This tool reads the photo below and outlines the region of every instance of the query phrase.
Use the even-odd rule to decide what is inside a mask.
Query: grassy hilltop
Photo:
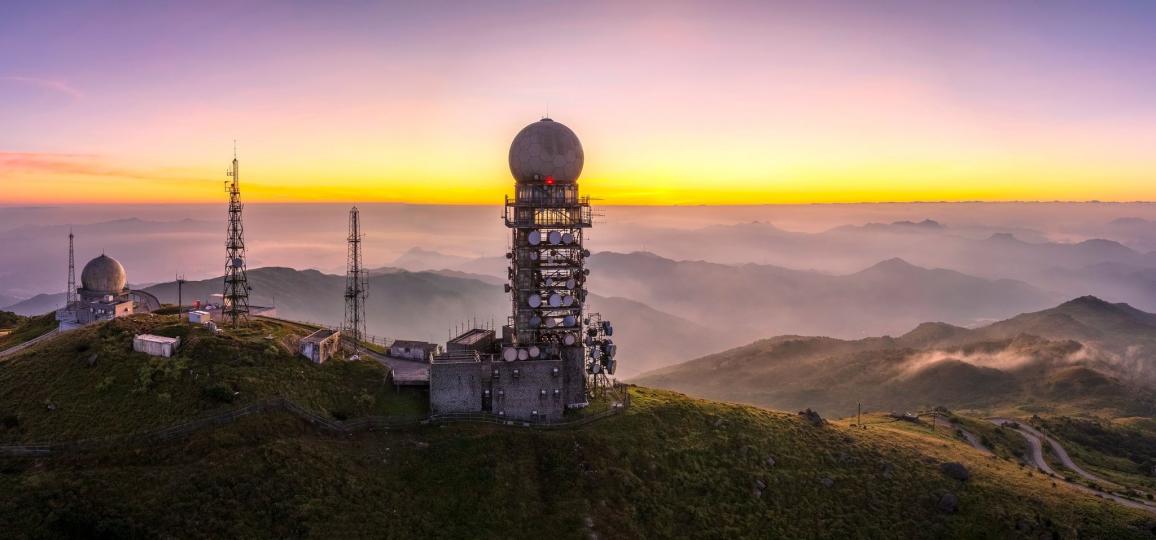
[[[0,458],[0,528],[9,537],[299,537],[584,538],[605,538],[1014,537],[1151,538],[1156,516],[1125,508],[1067,488],[1006,459],[986,457],[947,434],[885,423],[861,430],[840,422],[816,426],[795,414],[693,399],[667,391],[633,388],[632,406],[624,413],[573,430],[539,431],[484,425],[431,426],[342,437],[326,435],[286,414],[262,415],[155,447],[96,451],[45,458]],[[291,355],[286,346],[298,329],[265,322],[239,335],[213,336],[175,324],[169,317],[137,317],[79,330],[0,363],[0,412],[17,420],[3,431],[5,441],[57,440],[164,425],[246,401],[280,394],[330,416],[403,415],[421,411],[421,396],[396,392],[383,382],[384,372],[369,362],[336,362],[317,367]],[[182,356],[169,361],[131,353],[127,340],[139,329],[186,336]],[[944,462],[961,462],[971,473],[965,482],[941,472]],[[233,403],[222,403],[216,385],[226,385],[236,393]]]

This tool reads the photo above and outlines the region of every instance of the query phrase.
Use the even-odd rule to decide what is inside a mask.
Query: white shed
[[[208,311],[200,310],[196,310],[188,312],[188,318],[190,323],[202,324],[211,321],[211,316]]]
[[[179,346],[180,342],[180,338],[175,338],[145,334],[140,335],[136,335],[133,340],[133,347],[134,351],[141,352],[154,356],[171,357]]]

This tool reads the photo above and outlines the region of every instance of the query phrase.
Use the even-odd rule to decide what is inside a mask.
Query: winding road
[[[1044,458],[1043,441],[1046,440],[1063,465],[1086,479],[1106,487],[1123,489],[1123,487],[1086,472],[1073,462],[1068,454],[1056,440],[1044,434],[1033,427],[1017,420],[1005,418],[988,418],[991,423],[1019,432],[1028,442],[1030,449],[1032,462],[1039,470],[1048,475],[1057,478],[1073,488],[1104,498],[1112,500],[1123,505],[1156,513],[1156,505],[1124,497],[1111,493],[1099,491],[1077,483],[1067,481],[1050,466]]]

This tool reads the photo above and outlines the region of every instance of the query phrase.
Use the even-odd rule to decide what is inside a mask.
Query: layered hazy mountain
[[[665,259],[648,253],[599,253],[590,258],[591,275],[588,308],[615,322],[620,331],[615,337],[623,358],[621,375],[628,376],[741,344],[771,333],[812,333],[849,337],[896,331],[912,326],[927,314],[956,324],[969,325],[1052,304],[1050,294],[1017,281],[974,278],[952,271],[919,268],[899,260],[884,261],[860,272],[840,276],[760,265],[735,266]],[[414,272],[383,267],[370,272],[367,311],[369,332],[382,337],[443,341],[456,330],[474,324],[501,326],[509,311],[509,299],[498,278],[456,270]],[[249,270],[254,305],[275,305],[281,317],[337,325],[343,320],[345,276],[317,271],[274,267]],[[184,303],[217,301],[223,283],[219,277],[184,284]],[[7,308],[19,314],[40,314],[59,307],[64,298],[60,294],[39,296]],[[144,287],[168,304],[178,301],[175,282]]]
[[[683,391],[694,395],[785,409],[810,407],[838,415],[852,414],[860,401],[867,410],[916,410],[940,405],[989,412],[1015,409],[1019,414],[1103,412],[1111,416],[1154,415],[1156,404],[1156,316],[1121,303],[1111,303],[1089,296],[973,329],[942,323],[925,323],[898,337],[885,336],[854,340],[789,335],[771,338],[638,376],[635,383]]]

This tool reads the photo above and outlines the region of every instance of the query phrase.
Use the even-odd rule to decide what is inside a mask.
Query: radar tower
[[[249,294],[250,288],[247,281],[245,259],[245,246],[243,237],[242,204],[240,199],[239,180],[239,164],[236,154],[236,147],[234,142],[234,157],[231,170],[226,175],[231,179],[225,182],[230,197],[229,208],[229,219],[226,249],[226,266],[222,304],[222,312],[234,327],[249,317]]]

